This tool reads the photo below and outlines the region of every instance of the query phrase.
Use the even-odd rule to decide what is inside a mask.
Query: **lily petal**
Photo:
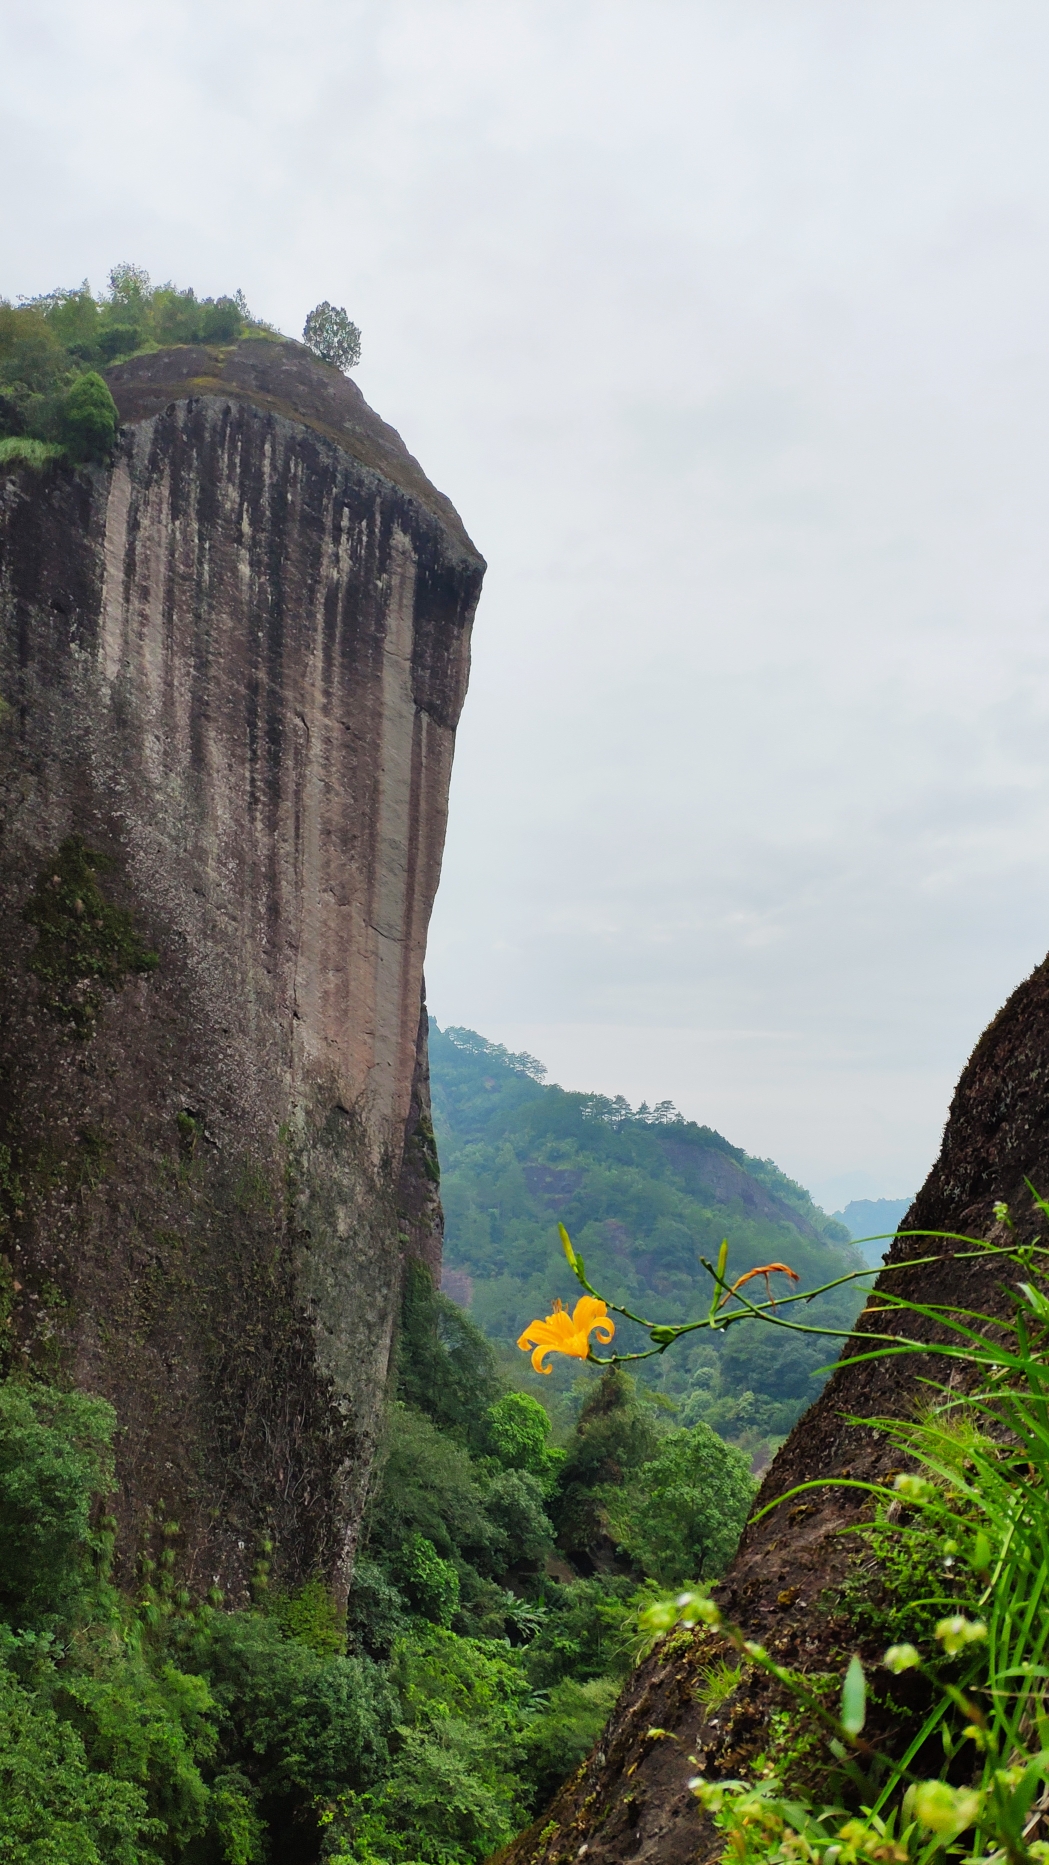
[[[608,1316],[605,1302],[590,1296],[584,1296],[577,1303],[570,1317],[559,1301],[555,1301],[553,1313],[544,1320],[534,1320],[518,1339],[518,1347],[523,1351],[532,1350],[532,1364],[536,1371],[545,1374],[553,1370],[543,1363],[551,1352],[558,1352],[585,1360],[590,1355],[590,1334],[595,1333],[604,1344],[611,1340],[616,1326]]]

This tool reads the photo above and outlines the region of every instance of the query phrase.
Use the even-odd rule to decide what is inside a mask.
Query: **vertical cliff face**
[[[671,1656],[659,1648],[633,1675],[597,1748],[539,1821],[500,1855],[504,1865],[561,1865],[585,1852],[589,1865],[695,1865],[720,1858],[725,1842],[701,1813],[686,1784],[697,1769],[713,1779],[739,1777],[770,1744],[770,1712],[784,1706],[760,1675],[749,1676],[731,1697],[707,1711],[701,1697],[704,1672],[733,1652],[715,1634],[701,1631],[677,1639]],[[953,1097],[940,1156],[901,1228],[976,1237],[1005,1246],[1010,1235],[993,1210],[999,1199],[1009,1204],[1019,1241],[1027,1243],[1046,1228],[1030,1198],[1028,1180],[1044,1197],[1049,1187],[1049,958],[1013,994],[978,1042]],[[815,1490],[750,1524],[718,1595],[722,1609],[785,1665],[809,1672],[842,1671],[860,1639],[835,1599],[856,1543],[843,1532],[870,1511],[865,1491],[847,1488]],[[924,1396],[921,1377],[942,1378],[942,1363],[918,1355],[841,1365],[774,1459],[757,1498],[756,1513],[800,1484],[830,1478],[878,1481],[899,1464],[900,1452],[883,1435],[849,1420],[906,1416]],[[957,1258],[948,1237],[898,1236],[877,1287],[910,1300],[1005,1315],[1012,1304],[1007,1278],[984,1258]],[[868,1325],[926,1340],[921,1321],[882,1313]]]
[[[262,1537],[271,1536],[289,1578],[320,1569],[345,1585],[381,1403],[405,1249],[439,1258],[439,1220],[426,1075],[422,958],[442,853],[450,767],[483,564],[452,508],[349,382],[291,346],[249,341],[227,352],[183,349],[137,358],[109,373],[124,426],[111,469],[0,479],[0,771],[3,853],[0,869],[0,1193],[17,1350],[110,1396],[118,1409],[124,1552],[162,1511],[178,1519],[191,1577],[242,1588]]]

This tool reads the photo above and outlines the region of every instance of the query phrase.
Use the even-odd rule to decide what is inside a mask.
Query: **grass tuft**
[[[63,446],[24,436],[10,436],[0,439],[0,467],[22,464],[41,471],[52,464],[66,460],[66,451]]]

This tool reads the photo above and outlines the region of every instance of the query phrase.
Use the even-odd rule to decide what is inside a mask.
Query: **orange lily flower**
[[[775,1306],[771,1292],[770,1277],[772,1273],[782,1273],[796,1283],[800,1279],[798,1273],[784,1263],[771,1263],[748,1271],[734,1282],[730,1289],[725,1293],[719,1306],[723,1306],[742,1286],[754,1277],[759,1276],[764,1277],[767,1299]]]
[[[532,1364],[537,1373],[550,1374],[552,1367],[541,1363],[549,1353],[558,1352],[585,1360],[590,1354],[590,1335],[593,1331],[603,1344],[611,1341],[616,1326],[608,1316],[605,1302],[585,1295],[577,1302],[571,1315],[564,1309],[560,1299],[555,1299],[552,1314],[544,1320],[534,1320],[518,1339],[518,1347],[525,1352],[532,1348]]]

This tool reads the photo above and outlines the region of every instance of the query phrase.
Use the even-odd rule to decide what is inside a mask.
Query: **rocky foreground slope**
[[[723,1843],[688,1792],[687,1781],[699,1768],[711,1779],[736,1777],[769,1745],[772,1698],[763,1680],[752,1676],[714,1710],[705,1710],[698,1695],[704,1672],[723,1654],[716,1636],[701,1632],[677,1638],[670,1658],[658,1649],[633,1675],[597,1748],[539,1821],[500,1856],[500,1865],[562,1865],[581,1857],[590,1865],[702,1865],[719,1857]],[[1014,993],[979,1041],[957,1085],[938,1160],[901,1228],[953,1232],[1006,1243],[1008,1233],[994,1215],[996,1201],[1009,1203],[1020,1241],[1030,1241],[1041,1229],[1026,1181],[1044,1195],[1049,1187],[1049,958]],[[864,1509],[863,1492],[832,1488],[807,1494],[748,1528],[718,1597],[724,1611],[787,1666],[841,1672],[856,1641],[836,1598],[854,1543],[841,1533]],[[844,1367],[834,1375],[771,1464],[756,1503],[759,1509],[802,1482],[828,1477],[881,1477],[899,1461],[891,1442],[847,1419],[907,1415],[921,1374],[940,1370],[918,1356]],[[947,1240],[899,1236],[876,1286],[913,1300],[1006,1313],[1009,1294],[987,1261],[956,1261]],[[931,1265],[907,1268],[911,1259],[932,1255]],[[912,1339],[917,1327],[910,1316],[904,1325]]]
[[[318,1571],[345,1587],[385,1382],[404,1251],[440,1258],[421,997],[426,930],[441,863],[454,735],[467,684],[470,628],[484,567],[454,510],[351,383],[295,346],[250,339],[225,350],[181,348],[131,358],[107,376],[124,425],[110,466],[0,474],[0,1207],[0,1247],[16,1352],[111,1398],[117,1410],[124,1563],[168,1522],[188,1583],[240,1596],[269,1542],[288,1582]]]

